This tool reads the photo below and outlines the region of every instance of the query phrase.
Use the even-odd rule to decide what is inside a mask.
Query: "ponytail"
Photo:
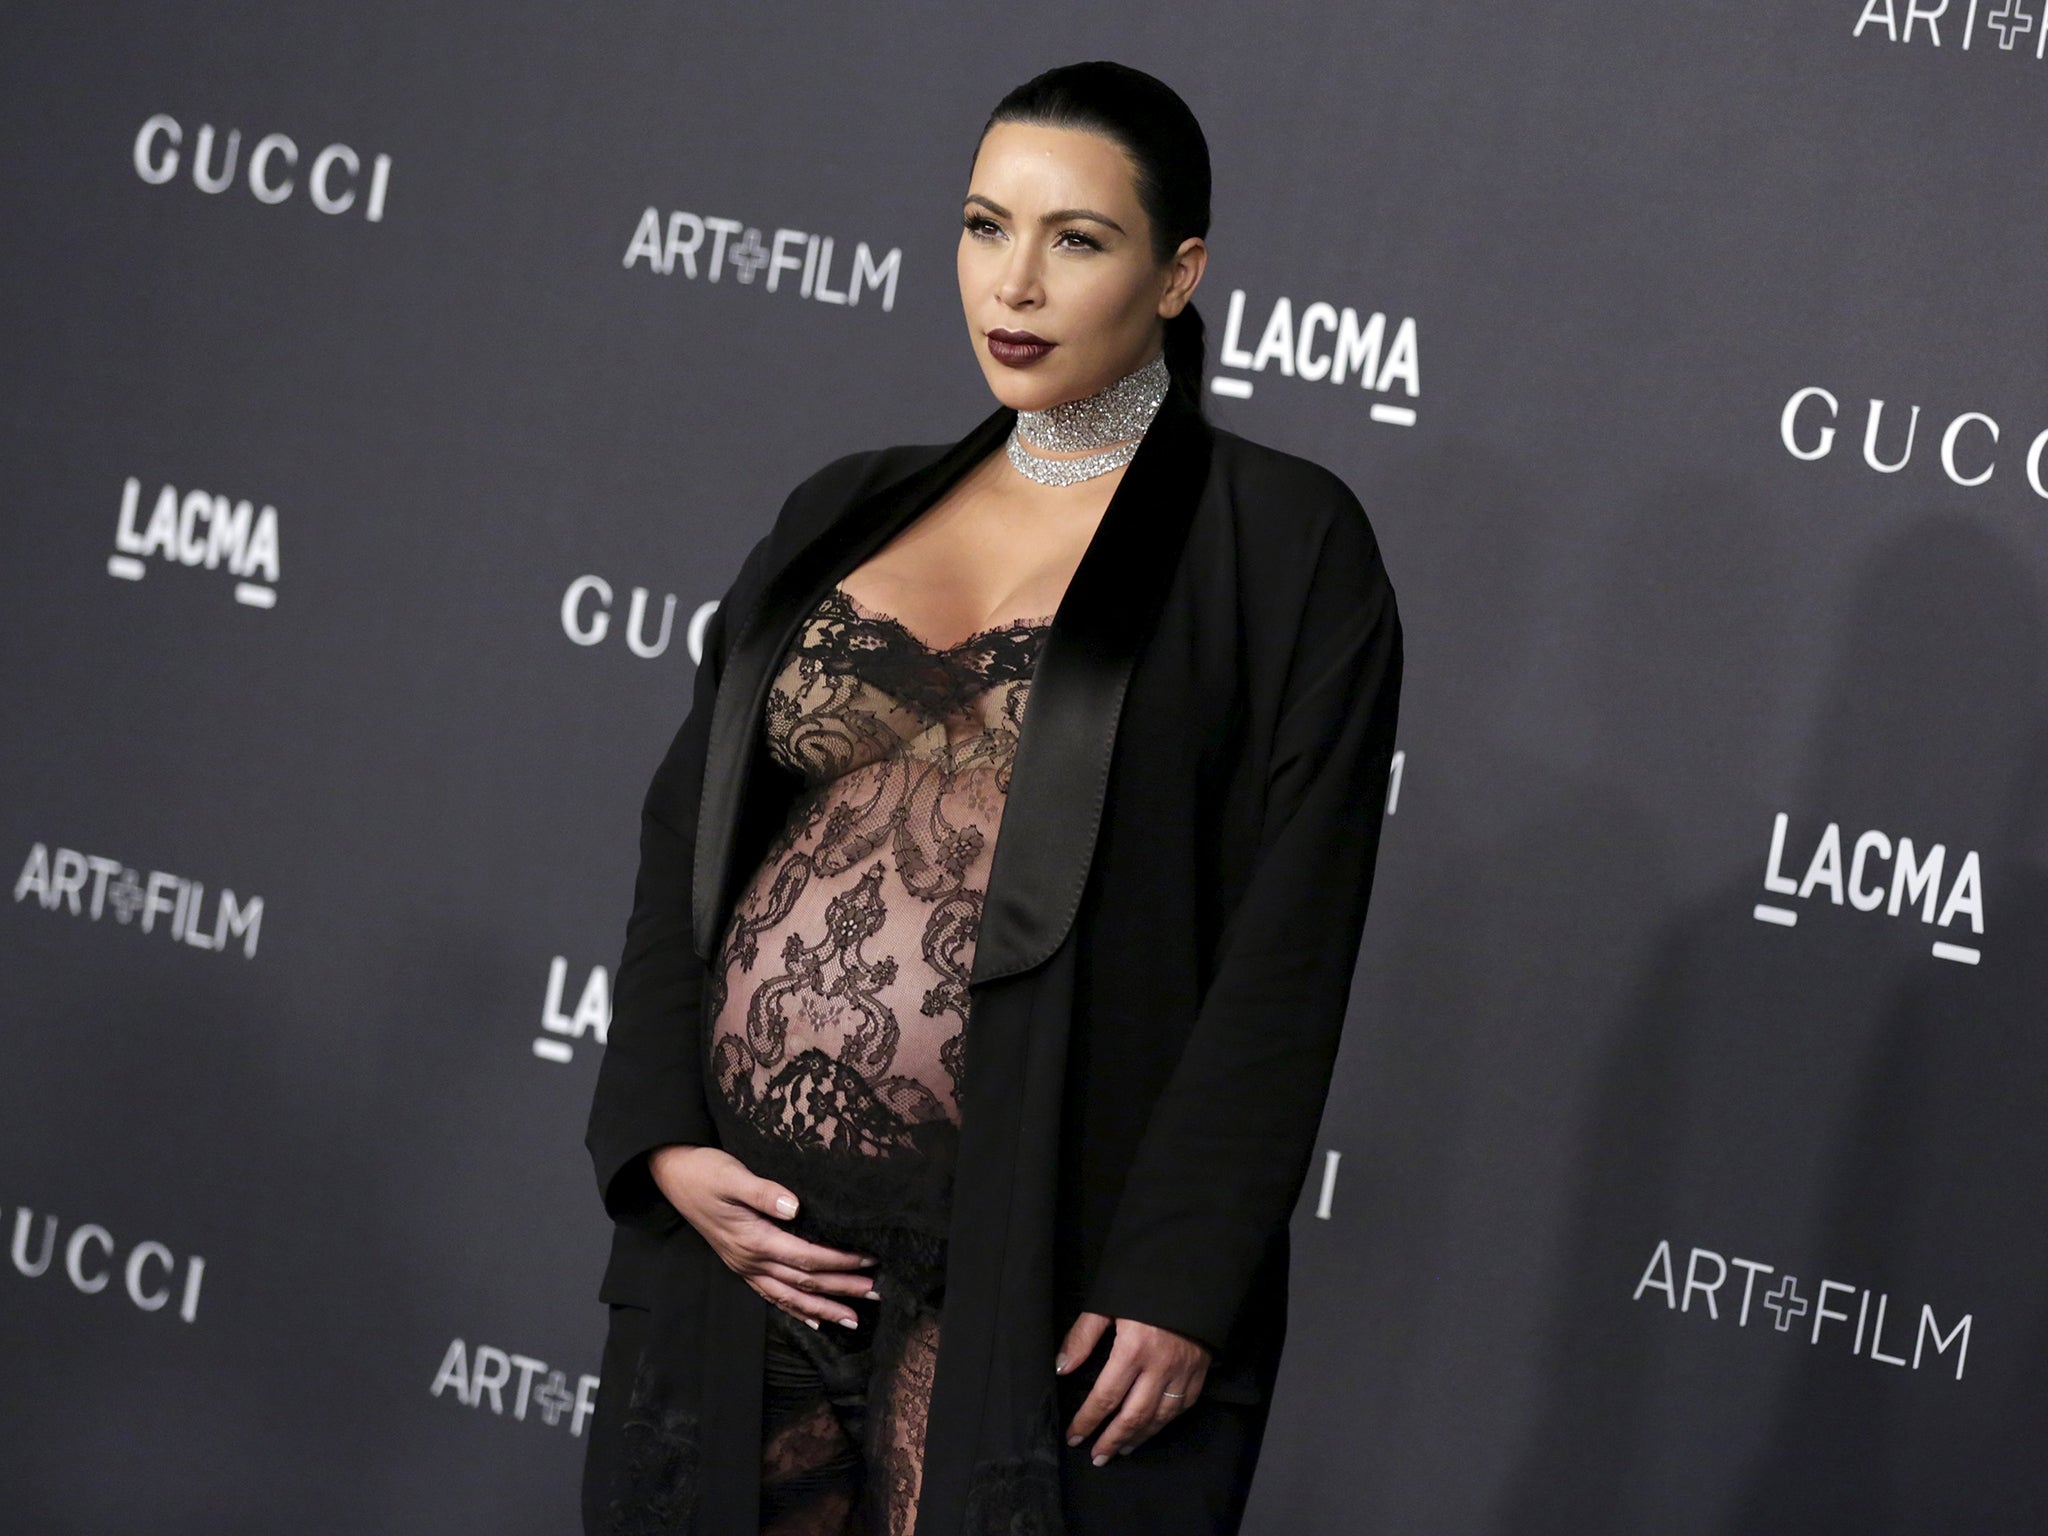
[[[1164,357],[1171,379],[1171,387],[1199,412],[1203,407],[1206,348],[1205,343],[1205,324],[1195,305],[1189,301],[1178,314],[1165,321]]]

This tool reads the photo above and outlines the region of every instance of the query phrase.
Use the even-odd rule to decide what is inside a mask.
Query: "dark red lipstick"
[[[1050,353],[1056,344],[1027,331],[996,328],[985,333],[991,356],[1004,365],[1019,367],[1032,365]]]

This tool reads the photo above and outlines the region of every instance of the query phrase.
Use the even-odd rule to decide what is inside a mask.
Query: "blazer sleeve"
[[[652,779],[642,806],[638,871],[622,956],[613,983],[612,1015],[585,1135],[604,1206],[614,1221],[664,1230],[682,1219],[659,1191],[646,1164],[646,1154],[661,1145],[715,1143],[699,1053],[701,1004],[706,969],[693,944],[692,877],[697,825],[711,718],[726,655],[728,615],[768,542],[757,542],[734,583],[706,624],[690,708]]]
[[[1275,723],[1258,849],[1250,877],[1221,937],[1218,963],[1179,1061],[1153,1107],[1120,1196],[1085,1310],[1138,1320],[1185,1334],[1221,1354],[1261,1258],[1292,1212],[1305,1181],[1334,1065],[1373,880],[1394,743],[1403,660],[1401,629],[1394,595],[1365,512],[1343,487],[1310,576]]]

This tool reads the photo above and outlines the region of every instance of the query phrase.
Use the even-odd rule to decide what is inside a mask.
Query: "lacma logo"
[[[559,955],[551,961],[542,1017],[543,1033],[532,1042],[534,1056],[565,1065],[573,1059],[573,1042],[592,1035],[600,1046],[607,1043],[611,1011],[611,997],[607,969],[602,966],[593,967],[583,985],[573,1012],[564,1012],[568,976],[568,961]]]
[[[267,609],[275,606],[280,570],[278,511],[271,505],[256,508],[249,500],[231,501],[228,497],[194,489],[181,493],[166,483],[158,493],[146,524],[140,520],[141,482],[134,476],[126,478],[115,534],[115,551],[107,561],[108,575],[135,582],[146,577],[152,557],[187,568],[222,569],[237,579],[233,596],[242,604]]]
[[[254,958],[265,904],[259,895],[241,902],[231,889],[223,888],[215,898],[211,925],[205,921],[205,883],[154,870],[145,878],[121,861],[59,847],[53,851],[39,841],[33,845],[12,891],[17,904],[32,896],[45,911],[64,911],[97,922],[110,909],[117,923],[150,934],[167,915],[170,940],[203,950],[223,950],[239,938],[244,958]]]
[[[1851,36],[1856,38],[1972,50],[1989,50],[2041,59],[2048,48],[2048,18],[2044,18],[2042,0],[1858,0],[1860,11]]]
[[[1383,395],[1398,383],[1409,400],[1419,396],[1419,346],[1414,319],[1402,317],[1389,339],[1387,315],[1377,311],[1361,322],[1357,310],[1316,300],[1302,308],[1297,322],[1293,301],[1284,296],[1275,300],[1264,321],[1256,347],[1248,352],[1241,344],[1247,295],[1240,289],[1231,292],[1218,364],[1225,372],[1211,376],[1211,392],[1233,398],[1249,398],[1254,382],[1240,374],[1273,371],[1285,377],[1353,387]],[[1391,424],[1414,425],[1417,413],[1413,406],[1375,399],[1369,406],[1370,420]]]
[[[1944,1333],[1931,1306],[1922,1304],[1916,1326],[1909,1308],[1892,1309],[1890,1295],[1829,1278],[1803,1293],[1798,1278],[1761,1262],[1695,1247],[1690,1250],[1682,1283],[1675,1270],[1672,1243],[1659,1240],[1631,1298],[1639,1303],[1646,1295],[1661,1296],[1668,1310],[1693,1315],[1695,1298],[1701,1303],[1696,1315],[1713,1324],[1731,1320],[1736,1328],[1749,1328],[1754,1319],[1760,1331],[1805,1335],[1810,1345],[1820,1345],[1825,1331],[1836,1344],[1847,1342],[1851,1354],[1878,1363],[1915,1370],[1938,1364],[1954,1349],[1954,1379],[1964,1376],[1973,1318],[1966,1313]],[[1738,1304],[1733,1271],[1741,1271]],[[1899,1353],[1888,1353],[1885,1347],[1889,1341]]]
[[[1795,879],[1783,872],[1790,816],[1780,811],[1774,820],[1764,881],[1767,892],[1806,901],[1820,891],[1834,905],[1896,918],[1916,907],[1922,922],[1946,928],[1958,917],[1967,917],[1973,936],[1984,932],[1984,903],[1979,855],[1973,850],[1966,851],[1947,880],[1946,897],[1941,898],[1949,850],[1937,842],[1921,854],[1911,838],[1868,829],[1858,835],[1845,853],[1841,825],[1830,821],[1815,843],[1802,877]],[[1976,965],[1981,957],[1978,947],[1937,938],[1931,946],[1934,957]],[[1762,901],[1752,909],[1756,921],[1787,927],[1795,926],[1800,916],[1796,908]],[[1890,865],[1889,883],[1881,874]]]
[[[569,1389],[566,1374],[537,1359],[480,1344],[471,1352],[459,1337],[451,1342],[429,1392],[438,1399],[447,1391],[464,1407],[478,1408],[487,1398],[493,1415],[507,1415],[506,1397],[511,1396],[510,1416],[524,1423],[531,1414],[550,1428],[567,1425],[572,1435],[580,1437],[594,1405],[600,1378],[586,1374],[579,1376],[573,1396]],[[516,1370],[518,1376],[516,1387],[511,1380]]]
[[[651,206],[643,211],[622,262],[629,269],[644,261],[649,272],[672,276],[679,262],[686,278],[717,283],[729,276],[742,285],[753,285],[758,277],[767,293],[783,291],[785,277],[795,273],[795,291],[800,298],[835,305],[858,306],[864,293],[880,293],[882,310],[892,310],[901,261],[900,248],[891,248],[879,259],[865,242],[857,242],[844,278],[834,278],[835,238],[781,227],[766,241],[760,229],[737,220],[682,211],[669,212],[665,223],[659,210]]]

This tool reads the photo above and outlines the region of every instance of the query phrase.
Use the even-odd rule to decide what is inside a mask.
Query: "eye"
[[[963,227],[978,238],[988,239],[994,237],[990,232],[1001,233],[998,225],[984,215],[969,212],[964,218]]]
[[[1092,236],[1079,229],[1070,228],[1062,231],[1057,238],[1064,241],[1070,235],[1080,242],[1082,247],[1097,250],[1103,249],[1101,242]]]

